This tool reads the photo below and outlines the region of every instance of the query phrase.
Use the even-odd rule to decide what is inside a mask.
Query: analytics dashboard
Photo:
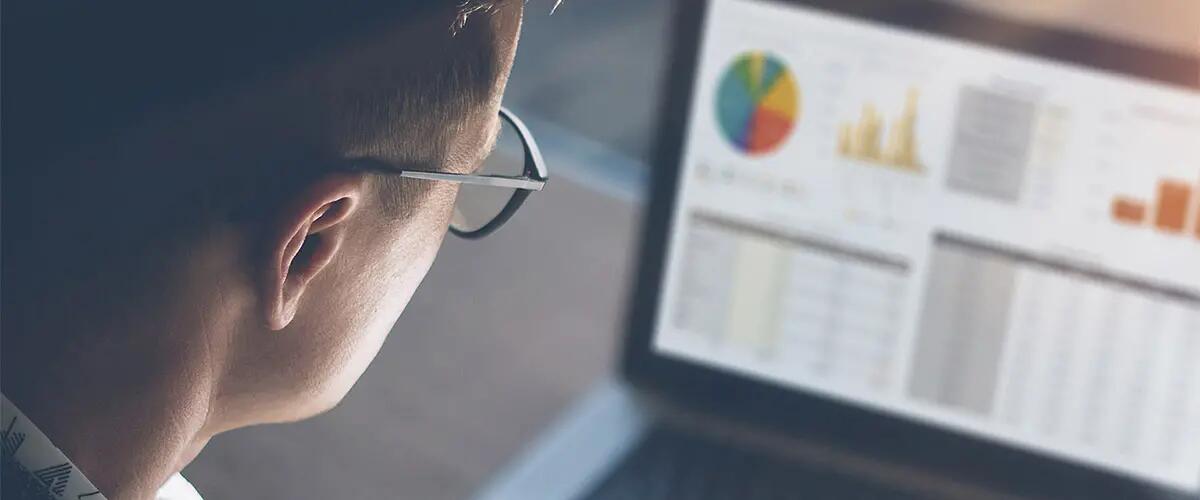
[[[783,4],[748,0],[713,0],[705,20],[654,341],[655,351],[1023,448],[1188,490],[1200,489],[1200,217],[1200,95],[1193,90]]]

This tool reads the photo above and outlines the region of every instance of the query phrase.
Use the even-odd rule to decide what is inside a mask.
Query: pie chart
[[[736,150],[748,155],[762,155],[776,150],[786,139],[797,121],[800,109],[799,91],[793,75],[777,57],[761,51],[743,53],[736,58],[723,75],[717,92],[716,113],[722,134]]]

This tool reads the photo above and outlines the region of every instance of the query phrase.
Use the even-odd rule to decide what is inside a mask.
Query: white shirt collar
[[[7,397],[0,394],[0,440],[4,457],[11,457],[16,464],[28,471],[52,493],[59,498],[75,500],[106,500],[106,498],[48,437],[37,428]],[[175,474],[157,491],[156,500],[201,500],[199,492],[179,474]]]

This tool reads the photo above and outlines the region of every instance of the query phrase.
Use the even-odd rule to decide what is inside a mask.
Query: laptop
[[[1200,61],[1196,56],[1011,21],[950,4],[918,1],[855,1],[679,0],[639,265],[619,379],[594,393],[483,493],[480,498],[1200,498]]]

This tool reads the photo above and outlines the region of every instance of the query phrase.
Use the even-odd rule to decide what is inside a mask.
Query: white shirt
[[[68,458],[6,397],[0,394],[0,439],[4,456],[12,459],[46,487],[56,497],[66,499],[106,500],[106,498]],[[156,500],[203,500],[197,490],[179,474],[173,474],[156,493]]]

